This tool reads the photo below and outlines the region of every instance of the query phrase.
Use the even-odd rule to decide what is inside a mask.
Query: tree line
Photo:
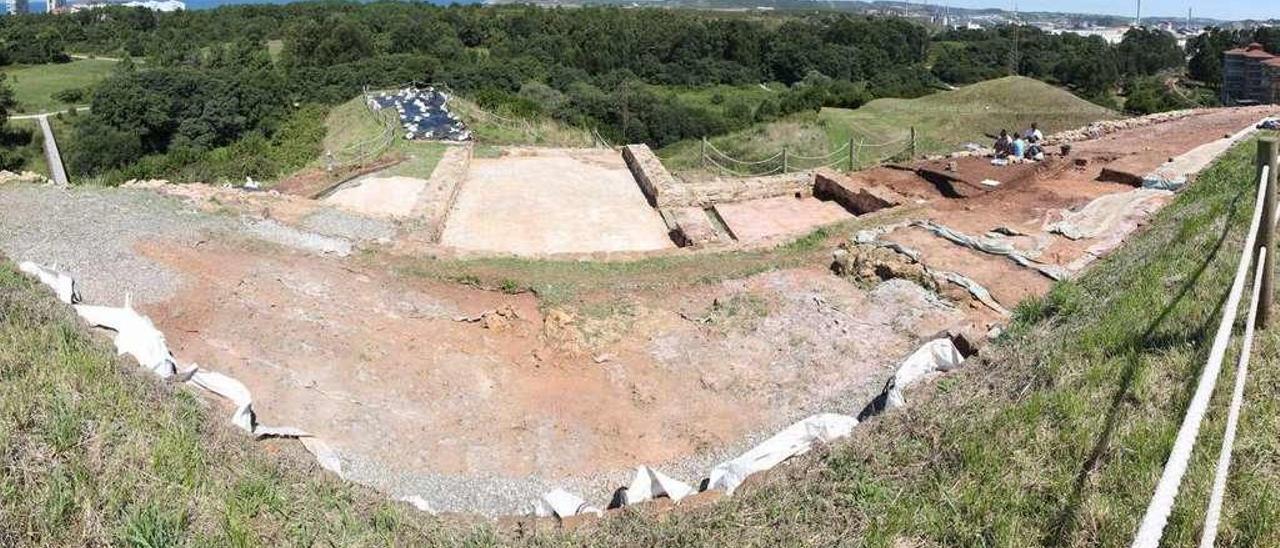
[[[567,123],[596,129],[611,142],[645,142],[655,146],[731,131],[796,112],[829,106],[856,107],[876,97],[916,97],[945,87],[1016,73],[1063,85],[1102,103],[1127,80],[1182,66],[1184,56],[1169,34],[1132,30],[1117,47],[1097,38],[1047,34],[1026,26],[937,32],[910,20],[829,13],[749,14],[607,7],[553,9],[524,6],[435,6],[421,3],[379,2],[368,4],[327,2],[223,7],[213,10],[160,13],[138,8],[112,7],[56,16],[40,15],[0,18],[0,63],[65,62],[69,52],[124,57],[112,76],[79,94],[92,102],[91,112],[77,116],[71,167],[77,173],[140,176],[202,164],[191,177],[228,170],[227,177],[271,175],[317,154],[324,108],[353,98],[364,86],[383,87],[411,81],[445,83],[490,109],[519,116],[550,116]],[[668,91],[707,86],[751,86],[778,81],[784,90],[752,104],[730,96],[714,108]],[[253,161],[235,155],[253,153],[244,140],[268,147]]]

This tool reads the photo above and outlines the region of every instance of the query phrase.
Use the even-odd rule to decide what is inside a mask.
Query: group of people
[[[996,160],[1042,160],[1044,156],[1043,144],[1044,135],[1038,128],[1036,123],[1032,123],[1029,128],[1022,133],[1012,137],[1007,130],[1002,129],[993,146]]]

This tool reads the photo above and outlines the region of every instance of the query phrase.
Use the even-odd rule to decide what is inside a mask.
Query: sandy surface
[[[852,214],[835,202],[820,200],[812,197],[800,198],[785,196],[716,205],[716,210],[737,240],[749,243],[786,235],[800,235],[824,225],[852,218]]]
[[[572,151],[519,149],[498,158],[474,158],[453,209],[448,216],[441,240],[443,244],[463,249],[529,255],[559,253],[657,250],[674,247],[660,216],[647,202],[618,153],[592,150]]]
[[[358,184],[340,189],[324,199],[324,202],[360,213],[374,216],[405,217],[412,213],[427,183],[425,179],[401,176],[390,176],[386,177],[367,177],[360,180]]]

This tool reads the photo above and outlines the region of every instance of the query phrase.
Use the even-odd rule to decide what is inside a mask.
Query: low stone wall
[[[677,180],[665,167],[648,146],[644,144],[633,144],[622,147],[622,155],[625,162],[652,207],[664,207],[686,205],[676,202],[681,202]]]
[[[784,174],[752,177],[718,178],[695,182],[678,182],[685,191],[681,193],[683,202],[675,205],[694,207],[707,207],[719,203],[732,202],[797,195],[802,196],[809,196],[813,194],[814,182],[814,173],[806,171]]]
[[[703,209],[698,207],[664,208],[664,218],[669,220],[672,227],[673,240],[682,247],[697,246],[704,246],[721,243],[722,238]]]
[[[899,205],[906,201],[905,197],[887,188],[878,186],[866,187],[857,184],[847,176],[828,169],[820,169],[814,173],[813,193],[817,198],[835,201],[856,215],[860,215]]]

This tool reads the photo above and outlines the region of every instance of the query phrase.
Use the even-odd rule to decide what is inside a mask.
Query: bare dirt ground
[[[1097,139],[1073,144],[1070,157],[1003,167],[990,165],[989,159],[976,157],[922,162],[909,166],[956,179],[940,185],[936,176],[924,176],[903,167],[884,167],[852,174],[859,184],[887,186],[922,205],[922,217],[974,237],[985,237],[1009,244],[1034,261],[1075,271],[1095,257],[1085,256],[1089,249],[1101,254],[1115,245],[1128,232],[1071,240],[1049,230],[1052,224],[1101,196],[1134,192],[1134,186],[1099,180],[1104,169],[1120,170],[1141,177],[1173,158],[1205,144],[1234,134],[1275,111],[1271,107],[1210,110],[1173,121],[1119,132]],[[901,227],[882,236],[883,240],[899,243],[921,253],[925,264],[965,275],[983,285],[1003,305],[1010,308],[1027,296],[1043,294],[1053,281],[1034,269],[1018,265],[1006,258],[963,247],[917,227]],[[1133,231],[1163,200],[1133,211],[1131,217],[1115,223],[1115,230]],[[984,180],[999,181],[997,186],[983,185]]]
[[[304,244],[312,234],[350,233],[354,242],[398,238],[396,226],[298,197],[195,186],[71,191],[31,185],[2,185],[0,191],[0,247],[13,258],[60,262],[79,278],[92,304],[118,304],[121,289],[147,292],[140,305],[166,335],[178,359],[232,375],[249,386],[261,421],[313,431],[339,450],[348,477],[399,496],[420,495],[437,510],[509,515],[552,487],[568,487],[596,502],[627,481],[634,466],[647,463],[689,482],[774,429],[816,411],[856,413],[883,384],[895,365],[928,337],[944,329],[994,318],[951,288],[936,294],[903,279],[859,285],[829,273],[827,261],[705,279],[672,279],[660,286],[588,288],[571,299],[552,302],[528,292],[511,294],[415,275],[376,243],[346,257]],[[887,186],[911,198],[912,220],[927,219],[977,237],[1003,227],[998,239],[1046,265],[1069,265],[1107,237],[1101,234],[1070,241],[1047,226],[1099,197],[1132,191],[1132,187],[1096,180],[1104,165],[1124,159],[1131,170],[1153,169],[1173,156],[1238,130],[1263,116],[1258,108],[1209,112],[1076,145],[1073,157],[1059,163],[996,168],[977,158],[956,161],[964,192],[952,193],[911,171],[885,168],[854,174],[858,183]],[[445,241],[512,252],[531,248],[581,250],[668,247],[665,228],[614,152],[544,153],[475,160],[444,233]],[[880,238],[916,249],[930,268],[962,273],[989,288],[1005,307],[1049,289],[1046,275],[1002,257],[965,248],[896,219]],[[729,226],[765,234],[795,218],[823,220],[848,214],[786,197],[776,204],[747,210],[746,225],[729,210]],[[635,266],[637,279],[668,273],[657,265]],[[974,178],[1000,180],[996,187],[972,183]],[[288,239],[265,232],[288,229]]]
[[[338,190],[324,199],[325,202],[359,213],[375,216],[396,217],[405,217],[411,214],[427,184],[427,179],[401,176],[375,177],[370,176],[361,180],[358,184]]]
[[[666,249],[674,246],[658,213],[649,206],[618,152],[609,150],[506,149],[500,158],[473,158],[457,200],[445,224],[441,243],[460,249],[529,255],[565,253],[620,252]]]
[[[242,380],[254,391],[260,416],[318,433],[358,468],[378,470],[365,479],[389,490],[405,490],[404,475],[515,480],[529,476],[550,483],[625,471],[639,463],[668,464],[735,445],[754,432],[821,409],[845,395],[842,411],[856,413],[892,367],[921,338],[958,322],[962,315],[916,286],[901,281],[867,292],[830,275],[822,268],[776,272],[674,295],[619,295],[585,307],[540,311],[533,295],[508,295],[354,269],[339,262],[252,245],[212,244],[199,248],[151,243],[139,246],[139,253],[180,273],[186,283],[173,298],[146,308],[180,357],[217,368]],[[486,503],[513,512],[538,493],[541,482]],[[436,500],[445,509],[476,511],[475,501]]]
[[[852,214],[836,203],[812,198],[777,197],[716,205],[716,209],[736,239],[741,242],[751,243],[787,235],[803,234],[818,227],[853,218]]]

